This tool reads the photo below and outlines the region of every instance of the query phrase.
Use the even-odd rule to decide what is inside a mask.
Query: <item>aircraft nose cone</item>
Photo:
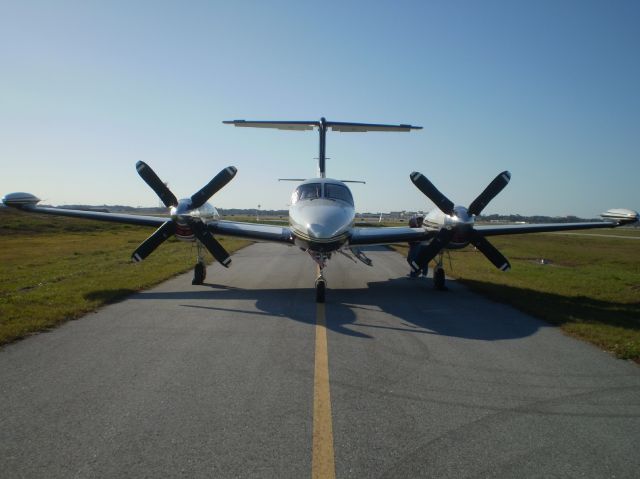
[[[320,238],[325,238],[333,236],[336,228],[331,225],[325,225],[319,224],[313,223],[315,224],[309,224],[307,229],[308,233],[311,237]]]
[[[294,208],[290,213],[292,224],[299,225],[299,229],[312,239],[323,240],[333,238],[344,233],[350,226],[353,219],[352,210],[337,206],[334,202],[327,203],[316,200],[312,203],[299,208]]]
[[[307,223],[307,231],[309,236],[320,239],[332,238],[344,232],[345,229],[348,228],[352,219],[347,212],[343,209],[332,206],[320,207],[314,208],[314,221]]]

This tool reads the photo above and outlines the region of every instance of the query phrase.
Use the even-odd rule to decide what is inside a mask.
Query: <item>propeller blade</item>
[[[411,265],[416,269],[421,269],[428,265],[429,262],[447,245],[453,236],[454,231],[449,229],[441,229],[429,244],[421,247],[416,256],[415,263]]]
[[[410,176],[411,180],[418,189],[425,195],[444,213],[448,215],[453,215],[454,204],[435,187],[425,176],[418,172],[413,172]]]
[[[138,247],[132,254],[132,259],[137,262],[144,260],[151,253],[168,238],[174,234],[175,234],[176,228],[174,221],[167,221],[162,225],[150,236],[142,243]]]
[[[508,271],[510,268],[510,264],[506,257],[499,252],[482,234],[475,230],[474,230],[471,242],[474,246],[486,256],[489,261],[502,271]]]
[[[193,222],[191,226],[197,239],[202,243],[217,261],[225,267],[228,267],[231,262],[231,258],[229,254],[220,243],[213,236],[203,223],[199,222]]]
[[[468,213],[471,215],[478,215],[496,195],[502,191],[510,181],[511,175],[509,171],[504,171],[497,175],[494,179],[476,199],[471,204],[468,209]]]
[[[147,164],[142,161],[138,161],[136,164],[136,170],[141,177],[154,191],[160,198],[166,207],[177,206],[178,201],[174,194],[169,189],[160,179],[152,169]]]
[[[233,166],[229,166],[216,175],[211,181],[191,197],[191,208],[198,208],[201,206],[218,191],[226,185],[237,173],[237,169]]]

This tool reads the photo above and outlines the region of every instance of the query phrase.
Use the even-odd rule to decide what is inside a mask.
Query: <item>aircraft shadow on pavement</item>
[[[471,293],[454,281],[447,282],[452,291],[446,292],[434,291],[431,280],[412,280],[402,277],[376,282],[368,282],[367,287],[327,289],[327,301],[324,306],[327,327],[332,331],[345,335],[362,338],[374,338],[377,331],[392,330],[404,331],[410,334],[432,334],[486,341],[515,339],[531,335],[548,324],[519,312],[508,306],[493,302]],[[194,308],[261,316],[285,318],[309,324],[315,324],[318,313],[318,307],[314,300],[315,291],[311,288],[258,289],[246,289],[205,282],[206,290],[200,289],[189,291],[149,291],[138,293],[130,298],[136,300],[164,300],[177,301],[181,307]],[[248,300],[247,308],[230,307],[225,304],[226,300]],[[98,291],[93,296],[109,296],[109,291]],[[194,304],[180,303],[182,301],[198,301]],[[526,294],[529,290],[519,290],[517,294]]]

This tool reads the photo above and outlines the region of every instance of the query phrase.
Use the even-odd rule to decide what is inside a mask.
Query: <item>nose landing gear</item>
[[[203,248],[202,244],[198,241],[196,241],[197,251],[197,262],[194,268],[194,276],[192,281],[192,285],[202,285],[206,277],[206,265],[203,253]]]
[[[315,283],[316,301],[318,303],[325,303],[326,280],[323,275],[323,271],[326,265],[326,261],[328,258],[328,254],[312,252],[308,250],[309,253],[316,263],[317,265],[316,269],[317,275]]]
[[[316,303],[324,303],[325,299],[326,281],[321,272],[320,272],[318,277],[315,282],[316,298]]]

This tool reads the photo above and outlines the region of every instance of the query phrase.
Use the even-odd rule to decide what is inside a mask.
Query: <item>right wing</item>
[[[260,241],[267,241],[293,244],[293,237],[290,228],[283,226],[254,223],[240,222],[224,220],[218,220],[207,223],[207,229],[212,233],[226,236],[235,237]]]
[[[21,205],[18,209],[31,213],[36,213],[89,219],[103,221],[122,223],[136,225],[158,227],[171,219],[167,217],[151,216],[129,214],[109,213],[85,210],[78,210],[49,207],[42,207],[34,205]]]

